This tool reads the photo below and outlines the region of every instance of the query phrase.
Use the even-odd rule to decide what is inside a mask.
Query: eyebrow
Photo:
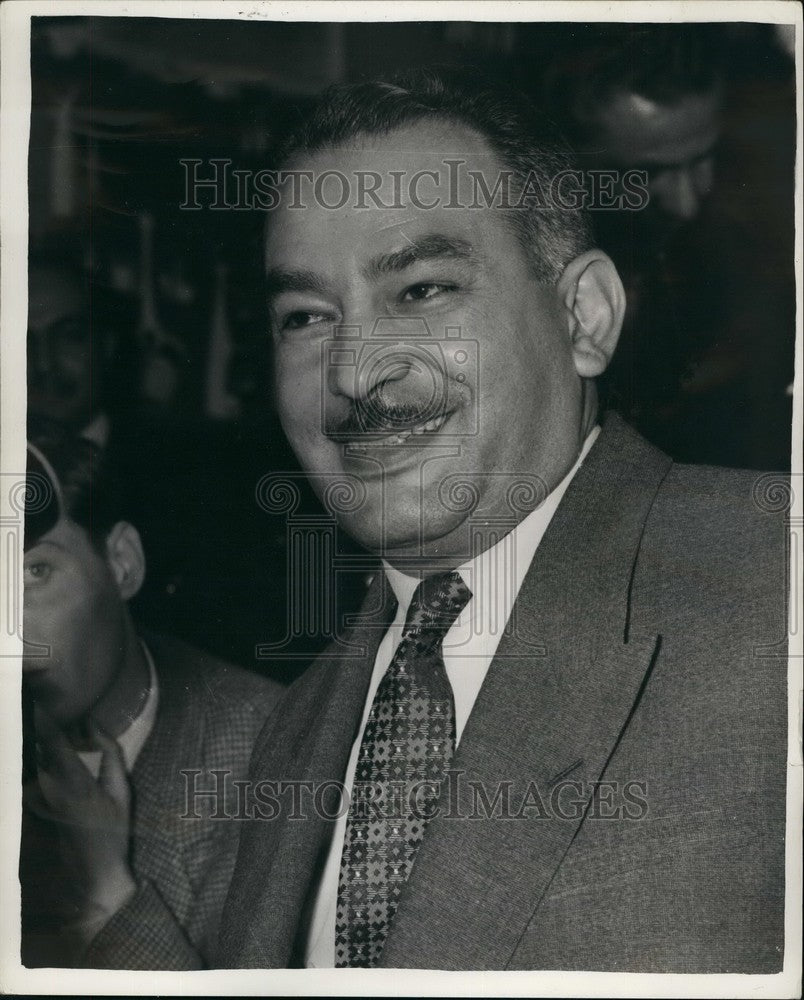
[[[471,244],[464,240],[445,236],[440,234],[431,234],[412,242],[407,246],[397,251],[381,255],[370,262],[365,270],[366,277],[375,278],[402,271],[418,262],[440,258],[457,259],[477,263],[478,257]]]
[[[36,549],[42,546],[51,547],[63,552],[67,551],[66,547],[60,543],[49,539],[37,539],[26,548],[24,555],[27,556]]]
[[[303,270],[270,269],[266,275],[266,294],[269,301],[284,292],[314,292],[320,295],[326,294],[327,289],[322,279],[314,272]]]
[[[470,243],[464,240],[431,233],[399,250],[378,256],[367,265],[365,273],[368,278],[373,279],[392,273],[398,273],[418,262],[440,258],[464,260],[477,263],[478,256]],[[281,294],[287,292],[313,292],[322,296],[328,294],[327,286],[320,276],[314,272],[302,269],[289,270],[273,267],[266,272],[265,293],[269,302]]]

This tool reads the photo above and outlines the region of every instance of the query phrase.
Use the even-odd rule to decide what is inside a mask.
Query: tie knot
[[[472,596],[471,592],[457,571],[451,571],[444,574],[424,578],[416,588],[409,607],[402,636],[425,633],[435,640],[442,640]]]

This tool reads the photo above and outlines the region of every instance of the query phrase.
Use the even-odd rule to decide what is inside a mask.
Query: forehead
[[[72,561],[83,562],[95,561],[100,558],[94,547],[88,534],[83,528],[68,518],[62,517],[50,530],[39,537],[29,548],[33,549],[41,545],[46,545],[55,554]]]
[[[413,239],[432,232],[460,238],[479,250],[514,239],[501,210],[487,207],[470,207],[477,198],[479,179],[491,191],[502,168],[498,158],[481,136],[469,128],[443,120],[426,120],[379,135],[359,135],[345,143],[293,158],[285,168],[294,176],[281,187],[280,204],[270,212],[267,225],[266,260],[268,267],[285,266],[331,271],[358,258],[362,260],[403,246]],[[333,208],[343,197],[347,194],[345,204]],[[303,206],[290,207],[295,197]],[[373,188],[373,196],[365,193],[367,188]]]
[[[721,96],[719,87],[700,94],[688,94],[672,104],[662,104],[632,92],[617,91],[605,105],[599,108],[595,116],[599,138],[607,147],[600,152],[626,163],[640,163],[681,164],[706,152],[716,141],[720,125]]]

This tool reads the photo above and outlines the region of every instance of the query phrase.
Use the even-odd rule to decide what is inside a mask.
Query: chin
[[[48,700],[34,698],[35,702],[40,705],[58,727],[63,730],[72,729],[81,723],[88,715],[89,709],[85,706],[72,704],[67,697],[63,699],[55,699]]]
[[[440,540],[455,532],[464,518],[454,514],[448,514],[439,506],[434,516],[417,505],[408,509],[401,507],[393,510],[385,519],[385,525],[380,511],[363,512],[340,519],[340,525],[361,545],[372,553],[391,559],[395,556],[412,557],[437,552]]]
[[[353,539],[370,552],[382,556],[391,547],[398,543],[398,538],[403,538],[411,531],[410,527],[394,518],[396,523],[392,526],[383,523],[383,519],[380,511],[362,511],[339,517],[339,524]]]

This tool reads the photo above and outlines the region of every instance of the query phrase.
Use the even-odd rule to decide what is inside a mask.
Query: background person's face
[[[24,554],[24,640],[23,675],[33,697],[61,726],[68,726],[82,718],[110,692],[119,673],[124,655],[124,604],[109,565],[92,545],[85,531],[69,520],[62,519]],[[50,646],[49,656],[36,656],[29,644]]]
[[[444,207],[415,207],[402,180],[402,208],[371,207],[326,209],[309,196],[304,209],[277,208],[271,216],[266,250],[275,350],[278,410],[288,438],[319,495],[325,495],[327,474],[356,477],[366,494],[358,509],[338,513],[339,521],[366,547],[389,555],[449,555],[467,544],[461,529],[470,514],[452,493],[458,481],[471,481],[479,500],[472,517],[512,521],[512,506],[506,498],[514,482],[541,480],[549,490],[565,475],[577,452],[581,414],[581,384],[574,367],[566,314],[554,288],[537,284],[521,247],[500,210]],[[444,185],[445,158],[462,157],[466,170],[480,169],[491,187],[498,165],[483,141],[468,129],[430,121],[319,153],[289,165],[315,173],[338,169],[354,183],[355,171],[404,171],[405,179],[422,170],[439,171]],[[350,326],[363,343],[332,341],[338,325]],[[355,410],[367,411],[371,435],[360,434]],[[420,186],[419,198],[431,202],[434,187]],[[470,204],[473,195],[461,189],[461,204]]]
[[[648,174],[649,212],[654,219],[663,221],[667,228],[695,219],[714,184],[714,151],[720,132],[721,98],[719,88],[700,94],[688,94],[672,104],[662,104],[630,92],[618,92],[605,104],[600,106],[594,118],[597,156],[608,165],[645,170]]]
[[[102,366],[101,351],[96,348],[93,355],[91,332],[85,303],[79,284],[74,277],[55,268],[32,267],[29,274],[28,357],[28,398],[30,411],[79,427],[90,420],[93,402],[99,395],[100,381],[97,373]]]

